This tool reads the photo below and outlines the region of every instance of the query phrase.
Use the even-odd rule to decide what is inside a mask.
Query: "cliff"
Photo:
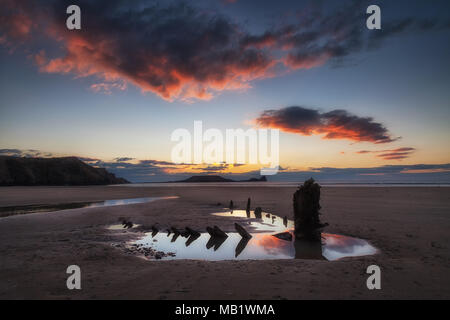
[[[56,186],[65,185],[97,185],[120,184],[130,183],[126,180],[118,177],[102,168],[95,168],[83,162],[75,157],[49,158],[24,158],[18,157],[0,156],[0,186],[19,186],[52,185]]]

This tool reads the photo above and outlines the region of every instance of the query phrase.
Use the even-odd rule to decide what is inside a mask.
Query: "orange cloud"
[[[3,0],[0,15],[0,44],[9,45],[34,41],[28,48],[42,72],[72,74],[76,77],[95,77],[101,85],[93,85],[92,90],[100,92],[109,92],[113,88],[121,89],[128,84],[136,85],[144,92],[151,92],[166,100],[209,100],[224,90],[240,90],[250,88],[252,81],[274,76],[275,65],[279,64],[288,70],[320,67],[332,59],[339,59],[370,46],[365,33],[353,23],[358,23],[362,5],[356,2],[340,6],[339,12],[318,12],[299,16],[299,21],[257,34],[252,34],[224,15],[185,4],[165,4],[157,7],[150,3],[140,2],[139,6],[123,1],[109,1],[107,6],[97,1],[78,0],[77,4],[82,8],[82,30],[71,31],[66,28],[63,14],[70,2],[65,0],[46,0],[44,5],[38,1],[23,1]],[[54,57],[47,58],[41,48],[34,52],[39,43],[46,45],[50,38],[65,52]],[[355,140],[354,132],[331,126],[326,132],[325,138],[342,137]],[[376,38],[377,44],[383,38],[407,29],[412,23],[405,23],[390,29],[386,26],[385,31]]]

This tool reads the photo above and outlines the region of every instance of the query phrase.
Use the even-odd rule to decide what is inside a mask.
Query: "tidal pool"
[[[236,232],[229,232],[227,238],[213,238],[207,233],[202,233],[197,237],[191,236],[187,237],[161,232],[154,234],[147,233],[145,237],[132,243],[139,248],[147,248],[155,252],[162,252],[166,254],[160,256],[164,260],[183,259],[208,260],[237,260],[288,259],[311,259],[332,261],[347,257],[361,256],[375,254],[378,250],[365,240],[336,234],[322,233],[322,242],[313,242],[302,240],[295,240],[289,241],[276,238],[274,234],[285,232],[293,233],[293,221],[268,213],[263,212],[260,218],[256,218],[253,211],[248,214],[244,209],[224,212],[213,213],[213,215],[238,218],[240,224],[246,228],[253,237],[249,239],[244,239]]]
[[[127,205],[150,202],[158,200],[170,199],[179,198],[175,196],[168,196],[166,197],[147,197],[139,198],[121,199],[90,202],[62,203],[64,204],[52,204],[32,205],[20,206],[0,207],[0,217],[4,217],[13,215],[33,213],[40,212],[46,212],[59,211],[71,209],[84,208],[88,208],[105,207],[112,206]]]
[[[167,196],[165,197],[151,197],[135,198],[127,199],[107,200],[99,202],[93,202],[86,206],[87,208],[100,207],[117,206],[124,205],[128,205],[135,204],[152,202],[158,200],[163,200],[179,198],[176,196]]]

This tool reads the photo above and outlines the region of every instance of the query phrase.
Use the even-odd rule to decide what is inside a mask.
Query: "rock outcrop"
[[[67,185],[98,185],[121,184],[130,183],[126,180],[121,178],[117,178],[114,174],[110,173],[105,169],[92,167],[75,157],[49,158],[28,158],[4,156],[0,156],[0,186],[25,186],[48,185],[56,186]]]
[[[264,176],[259,177],[261,178],[253,178],[246,180],[236,180],[230,179],[215,175],[199,175],[195,176],[191,176],[191,177],[184,180],[175,181],[171,181],[168,183],[187,183],[195,183],[226,182],[266,182],[267,180],[268,179]]]

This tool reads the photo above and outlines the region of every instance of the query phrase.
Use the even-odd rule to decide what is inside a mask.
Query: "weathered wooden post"
[[[260,219],[262,219],[262,208],[260,207],[256,207],[254,211],[255,218]]]
[[[319,203],[320,199],[320,185],[318,184],[312,178],[304,182],[304,183],[293,195],[294,218],[295,228],[295,234],[296,238],[301,239],[301,238],[311,240],[320,241],[321,237],[321,229],[327,225],[321,223],[319,217],[321,207]]]

